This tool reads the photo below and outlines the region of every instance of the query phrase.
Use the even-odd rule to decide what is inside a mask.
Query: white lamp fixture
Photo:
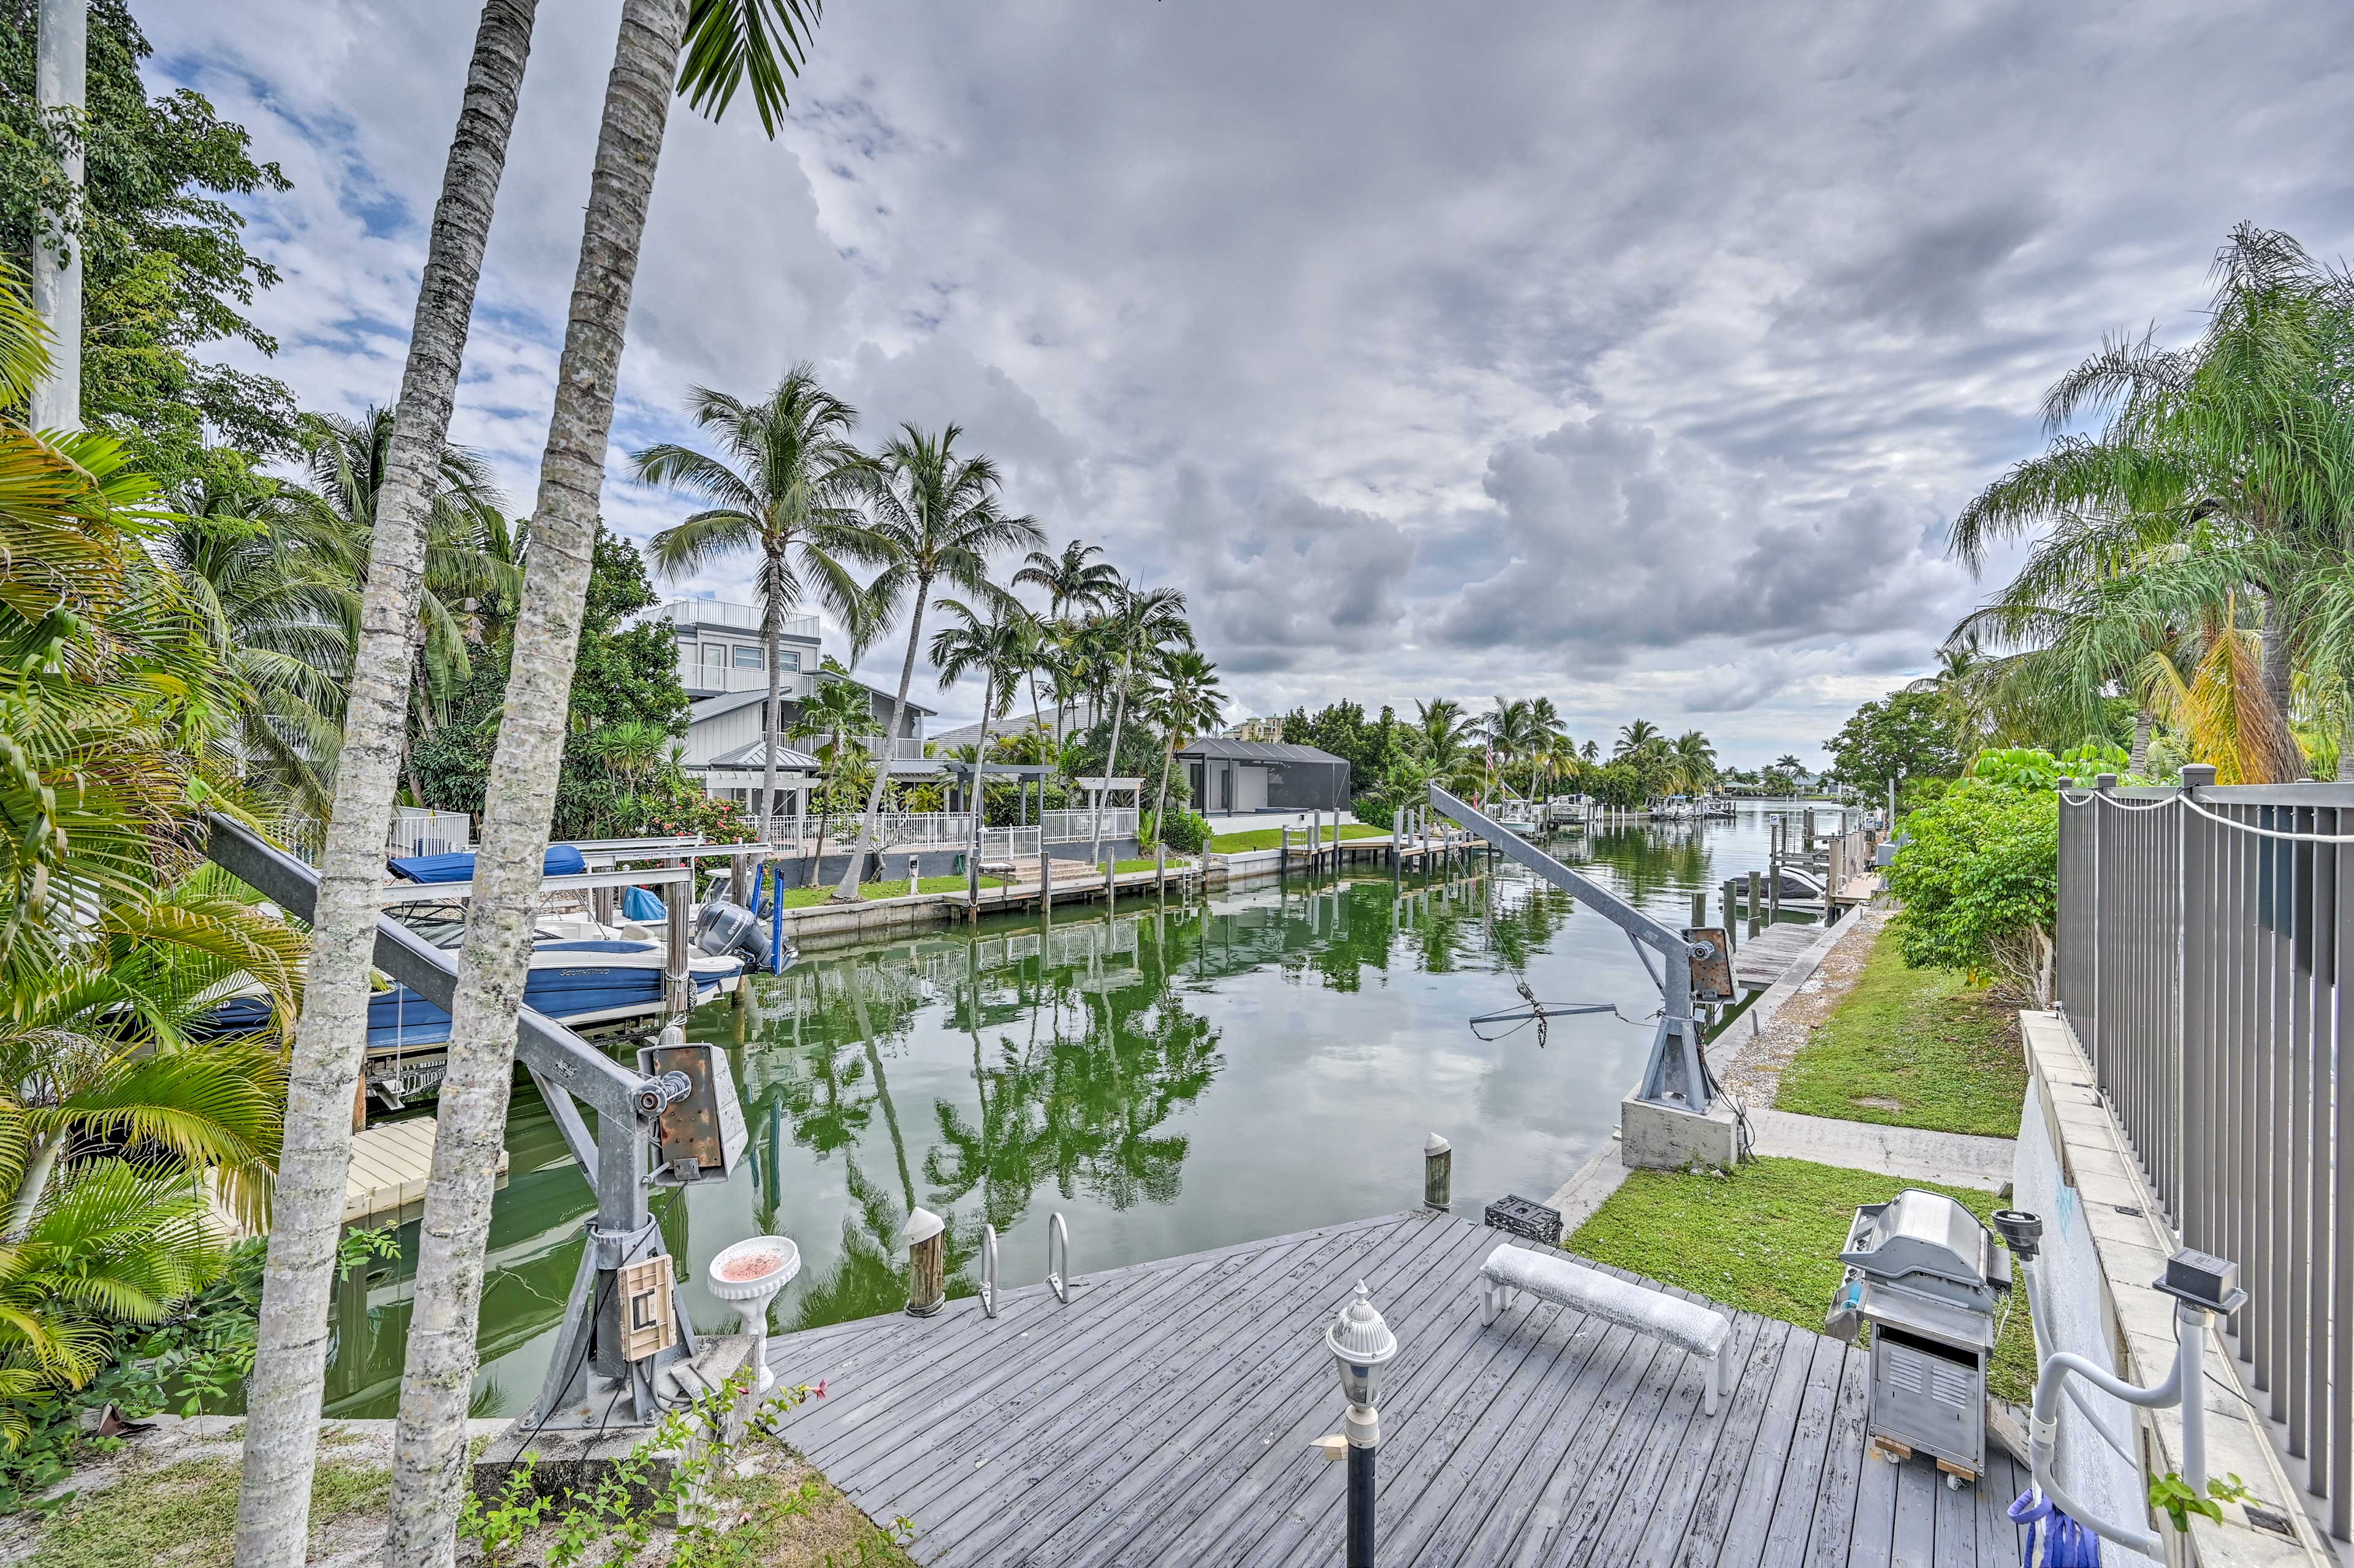
[[[1351,1442],[1371,1447],[1377,1440],[1377,1429],[1372,1420],[1384,1365],[1397,1353],[1397,1340],[1370,1299],[1368,1287],[1361,1280],[1353,1298],[1343,1306],[1325,1335],[1326,1342],[1334,1357],[1343,1393],[1350,1405]],[[1359,1436],[1360,1410],[1363,1411],[1363,1425],[1368,1429],[1363,1439]]]
[[[714,1296],[735,1305],[742,1315],[746,1331],[754,1338],[753,1361],[758,1369],[757,1393],[766,1393],[776,1382],[765,1358],[769,1308],[774,1298],[798,1275],[801,1258],[795,1242],[782,1236],[760,1235],[733,1244],[714,1257],[706,1272],[706,1284]]]

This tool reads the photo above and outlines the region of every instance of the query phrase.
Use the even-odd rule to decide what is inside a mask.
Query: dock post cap
[[[1448,1140],[1435,1132],[1427,1135],[1425,1147],[1426,1155],[1443,1153],[1450,1150],[1451,1145]]]
[[[946,1226],[941,1217],[921,1207],[917,1207],[909,1214],[902,1236],[902,1245],[911,1247],[941,1234]]]

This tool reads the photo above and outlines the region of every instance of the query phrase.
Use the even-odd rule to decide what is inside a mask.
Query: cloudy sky
[[[2333,5],[1543,3],[1430,7],[1375,0],[835,0],[782,135],[766,142],[748,101],[716,127],[678,108],[661,167],[622,381],[608,517],[642,538],[680,509],[621,476],[625,450],[687,432],[676,410],[694,382],[754,394],[802,358],[864,413],[864,435],[959,421],[1053,540],[1099,540],[1133,577],[1182,588],[1241,713],[1328,702],[1551,694],[1582,739],[1637,715],[1709,732],[1737,764],[1815,749],[1853,706],[1914,674],[1980,588],[1943,556],[1944,524],[1971,490],[2038,445],[2040,390],[2108,332],[2195,333],[2211,251],[2238,219],[2287,228],[2327,256],[2354,249],[2353,14]],[[249,207],[254,244],[286,274],[257,313],[283,343],[274,367],[313,407],[347,409],[391,397],[475,16],[440,0],[133,0],[157,47],[152,78],[209,94],[296,187]],[[520,512],[531,495],[619,0],[544,0],[453,434],[493,457]],[[742,572],[691,586],[747,599]]]

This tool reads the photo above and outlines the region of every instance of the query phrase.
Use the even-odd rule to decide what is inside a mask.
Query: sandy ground
[[[1877,903],[1861,908],[1845,921],[1845,929],[1813,974],[1805,980],[1753,1039],[1743,1041],[1737,1056],[1723,1075],[1726,1088],[1752,1107],[1770,1107],[1774,1103],[1781,1073],[1860,978],[1878,935],[1894,913],[1892,907]]]

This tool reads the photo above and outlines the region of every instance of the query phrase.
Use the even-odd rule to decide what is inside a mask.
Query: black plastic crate
[[[1490,1203],[1485,1212],[1485,1223],[1490,1227],[1506,1231],[1543,1244],[1557,1245],[1561,1241],[1563,1220],[1559,1212],[1534,1201],[1515,1195],[1510,1195]]]

